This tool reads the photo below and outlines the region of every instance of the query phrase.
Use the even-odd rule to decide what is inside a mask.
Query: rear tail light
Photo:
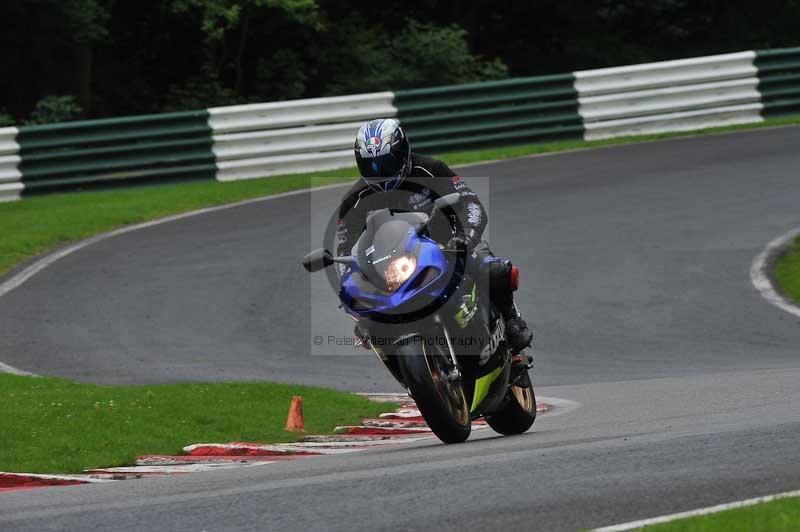
[[[509,282],[511,291],[516,291],[519,286],[519,270],[516,266],[512,266],[510,272]]]

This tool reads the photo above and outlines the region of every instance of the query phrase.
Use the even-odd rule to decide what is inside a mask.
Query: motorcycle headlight
[[[403,283],[409,279],[416,269],[416,259],[412,256],[402,256],[390,262],[386,269],[384,276],[389,291],[393,292],[397,290]]]

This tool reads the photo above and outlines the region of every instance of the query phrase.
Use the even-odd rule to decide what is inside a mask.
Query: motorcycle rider
[[[340,205],[336,253],[339,257],[348,255],[365,226],[367,214],[371,211],[387,207],[395,211],[419,211],[430,214],[436,198],[455,192],[461,194],[462,200],[456,207],[456,217],[461,226],[458,234],[454,237],[448,224],[448,235],[438,240],[435,229],[431,229],[431,237],[438,241],[448,239],[446,249],[465,248],[479,260],[477,278],[487,284],[492,302],[504,318],[506,340],[512,354],[514,367],[527,366],[530,358],[521,352],[532,343],[533,334],[518,312],[513,300],[516,278],[511,263],[494,256],[487,244],[481,237],[488,220],[484,208],[476,194],[442,161],[412,152],[409,141],[396,119],[389,118],[369,121],[361,126],[356,136],[354,149],[356,161],[362,178],[351,187]]]

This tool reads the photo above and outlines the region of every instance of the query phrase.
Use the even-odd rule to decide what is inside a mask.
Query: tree
[[[335,94],[432,86],[502,78],[507,77],[507,68],[499,58],[488,60],[471,53],[467,45],[467,32],[457,25],[438,27],[409,19],[400,33],[387,39],[385,30],[366,27],[347,27],[341,37],[344,42],[333,48],[338,57],[331,59],[332,69],[326,74],[330,81],[325,84],[325,92]],[[357,34],[359,39],[352,41],[348,36]]]
[[[318,23],[318,7],[315,0],[172,0],[172,8],[175,13],[199,13],[199,22],[205,37],[205,45],[206,60],[203,68],[204,74],[213,83],[218,83],[229,69],[233,71],[233,93],[242,94],[244,87],[244,59],[249,37],[251,20],[261,12],[278,11],[290,21],[313,25]],[[238,33],[234,40],[231,35]]]
[[[121,2],[113,0],[1,0],[0,11],[0,108],[18,122],[23,122],[42,99],[50,95],[74,95],[85,116],[112,116],[236,103],[343,94],[493,79],[507,75],[526,76],[751,49],[797,45],[800,0],[763,0],[759,3],[679,0],[539,0],[535,2],[498,2],[490,0],[386,0],[372,3],[354,0],[147,0]]]
[[[78,99],[82,112],[91,113],[93,105],[93,90],[94,46],[108,38],[108,26],[113,0],[56,0],[56,4],[60,7],[64,16],[68,30],[74,43],[77,62]]]
[[[15,123],[12,117],[8,114],[0,110],[0,127],[4,127],[11,126]]]
[[[39,101],[33,111],[30,115],[29,119],[25,121],[25,125],[29,125],[55,123],[70,120],[74,120],[82,116],[84,112],[78,103],[75,96],[46,96]]]

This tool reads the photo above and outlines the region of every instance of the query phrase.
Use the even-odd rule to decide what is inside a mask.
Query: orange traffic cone
[[[293,396],[290,405],[285,430],[290,431],[304,431],[304,424],[302,406],[302,396]]]

